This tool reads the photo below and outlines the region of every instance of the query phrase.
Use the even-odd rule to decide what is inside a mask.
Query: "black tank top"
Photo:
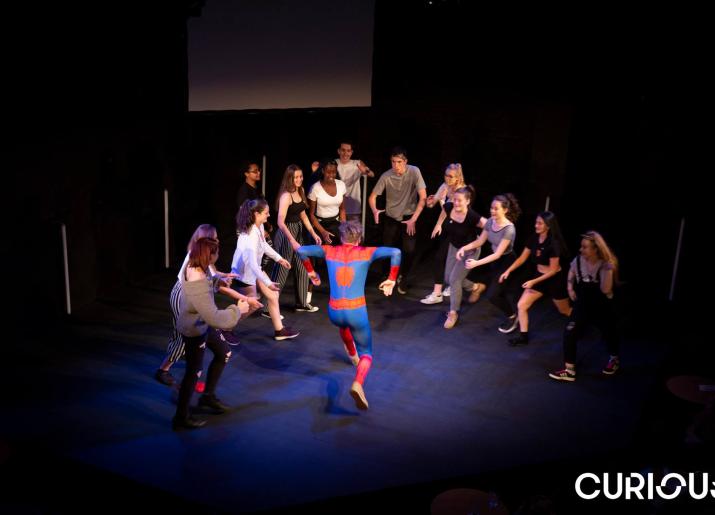
[[[307,209],[303,201],[298,202],[294,202],[292,197],[289,193],[291,202],[287,209],[286,217],[285,222],[301,222],[301,213]]]

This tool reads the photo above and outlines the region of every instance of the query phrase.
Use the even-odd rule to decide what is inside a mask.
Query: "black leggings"
[[[212,338],[207,340],[207,334],[195,337],[189,337],[183,336],[185,346],[186,368],[179,392],[176,415],[179,419],[188,417],[191,397],[203,367],[203,359],[206,345],[211,350],[214,356],[209,366],[204,393],[208,395],[213,395],[220,377],[231,354],[229,345],[224,341]]]

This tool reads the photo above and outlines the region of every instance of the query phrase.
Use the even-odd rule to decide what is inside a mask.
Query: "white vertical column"
[[[64,223],[61,226],[61,234],[63,250],[64,272],[65,285],[66,301],[66,311],[69,316],[71,313],[71,308],[70,287],[68,267],[68,253],[67,244],[66,227]]]
[[[679,235],[676,251],[674,263],[669,296],[669,300],[673,301],[674,297],[674,293],[676,284],[677,272],[679,265],[679,259],[682,243],[685,221],[684,216],[681,220]]]
[[[170,268],[169,245],[169,198],[168,191],[166,188],[164,191],[164,228],[165,250],[165,268]]]
[[[367,179],[368,179],[367,175],[363,175],[362,178],[362,219],[363,233],[365,230],[366,215],[367,203]]]
[[[267,180],[266,165],[266,155],[262,155],[262,179],[261,183],[262,189],[262,195],[265,199],[266,185]]]
[[[550,201],[550,196],[547,196],[546,198],[545,207],[544,211],[549,211]]]

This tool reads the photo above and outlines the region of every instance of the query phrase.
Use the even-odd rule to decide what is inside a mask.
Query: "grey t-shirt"
[[[492,218],[489,218],[484,228],[487,233],[487,238],[491,246],[493,252],[495,252],[502,240],[505,239],[510,240],[504,255],[513,251],[515,236],[516,232],[515,227],[512,223],[496,231],[494,227],[494,222]]]
[[[388,170],[381,175],[372,192],[378,195],[386,192],[386,212],[387,216],[400,221],[405,217],[413,214],[417,206],[418,200],[418,190],[427,188],[419,169],[415,166],[407,165],[407,169],[402,176],[397,175],[393,169]]]

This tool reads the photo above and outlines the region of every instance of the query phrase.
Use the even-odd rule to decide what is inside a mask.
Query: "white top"
[[[343,201],[346,194],[346,184],[341,180],[336,180],[337,195],[333,196],[329,195],[324,189],[320,182],[316,182],[312,187],[308,195],[308,199],[317,202],[316,209],[316,215],[320,218],[336,218],[339,214],[339,208]]]
[[[246,284],[255,285],[257,279],[269,286],[273,283],[266,273],[262,271],[260,266],[264,253],[276,262],[283,258],[265,241],[263,226],[259,229],[254,223],[248,233],[241,233],[238,237],[236,249],[232,260],[231,271],[238,275],[238,280]]]
[[[346,187],[345,208],[347,214],[360,214],[362,210],[361,184],[360,180],[362,175],[357,165],[358,160],[351,160],[344,164],[337,160],[339,174]]]

